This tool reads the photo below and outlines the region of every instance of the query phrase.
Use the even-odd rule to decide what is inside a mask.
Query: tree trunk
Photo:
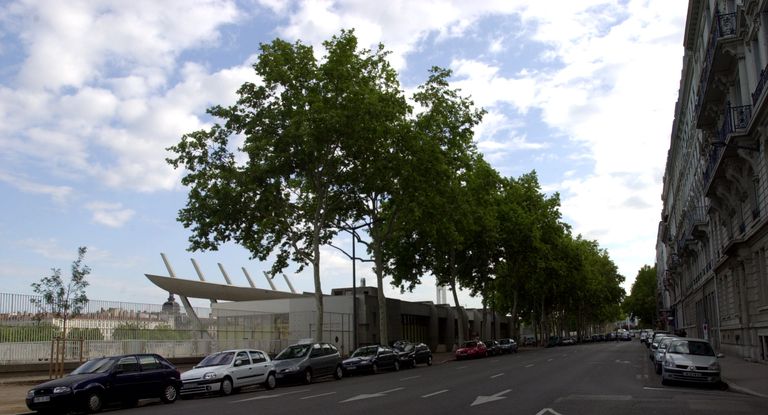
[[[389,345],[388,332],[388,318],[386,302],[386,297],[384,293],[384,282],[382,256],[382,248],[378,237],[373,241],[375,270],[377,279],[378,289],[378,294],[379,322],[380,344],[385,346]]]
[[[517,315],[517,307],[518,293],[515,289],[513,296],[513,304],[511,312],[512,322],[512,331],[511,336],[519,342],[521,341],[520,336],[520,330],[519,319]]]
[[[316,332],[315,339],[318,343],[323,341],[323,325],[324,315],[323,296],[320,277],[320,251],[318,237],[313,242],[313,246],[314,256],[312,262],[315,287],[315,295],[317,315],[316,316]]]
[[[459,347],[464,343],[466,326],[464,313],[463,309],[460,305],[457,294],[456,284],[455,279],[451,279],[450,285],[453,295],[456,310],[458,319],[458,323],[457,338]]]

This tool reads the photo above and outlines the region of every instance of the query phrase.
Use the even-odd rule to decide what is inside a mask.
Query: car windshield
[[[509,340],[507,339],[502,339],[498,341],[500,342],[499,343],[503,345],[505,344],[509,344]]]
[[[112,358],[101,358],[88,361],[80,366],[70,373],[71,375],[82,374],[101,373],[105,373],[109,371],[114,365],[116,359]]]
[[[311,344],[303,344],[301,345],[294,345],[290,346],[282,351],[274,360],[285,360],[289,359],[302,358],[306,356],[311,348]]]
[[[373,356],[376,354],[378,347],[374,346],[369,346],[367,347],[363,347],[359,348],[353,353],[351,357],[360,357]]]
[[[205,367],[225,365],[229,365],[232,361],[234,357],[234,352],[222,352],[210,355],[204,358],[196,367]]]
[[[667,352],[672,353],[693,355],[706,356],[715,356],[714,351],[709,343],[705,342],[687,341],[680,341],[672,344]]]
[[[468,348],[472,348],[477,346],[477,342],[473,341],[468,341],[464,343],[463,347]]]

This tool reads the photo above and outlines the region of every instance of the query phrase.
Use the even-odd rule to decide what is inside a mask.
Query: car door
[[[154,355],[139,355],[138,358],[139,364],[141,371],[140,378],[142,384],[141,389],[141,398],[160,396],[163,386],[165,372],[162,366],[157,360]]]
[[[238,351],[234,358],[230,372],[232,375],[234,387],[240,387],[249,385],[254,383],[254,371],[249,354],[245,351]]]
[[[309,361],[310,365],[315,376],[324,376],[327,372],[327,358],[323,352],[322,344],[314,344],[310,350]]]
[[[138,399],[147,393],[142,381],[140,368],[137,356],[132,355],[120,358],[115,367],[113,372],[114,380],[112,392],[107,398],[107,400],[131,400]]]
[[[252,383],[260,383],[265,380],[271,366],[269,360],[262,352],[254,350],[250,350],[249,353],[252,362],[254,378]]]

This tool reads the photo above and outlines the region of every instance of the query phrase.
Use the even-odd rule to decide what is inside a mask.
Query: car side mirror
[[[234,365],[235,367],[242,366],[243,364],[243,360],[241,359],[237,359],[236,361],[235,359]]]

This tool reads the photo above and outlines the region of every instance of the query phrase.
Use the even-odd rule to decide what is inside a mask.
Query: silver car
[[[276,372],[268,354],[260,350],[238,349],[236,350],[228,350],[212,354],[206,357],[192,369],[181,374],[182,385],[181,392],[182,399],[194,394],[211,393],[215,392],[224,395],[228,395],[239,390],[243,387],[260,384],[267,389],[273,389],[276,384]]]
[[[658,346],[654,352],[654,361],[655,371],[657,374],[661,374],[663,360],[666,350],[673,340],[678,339],[678,337],[674,336],[667,336],[660,338]]]
[[[666,385],[671,381],[678,381],[713,384],[719,384],[721,380],[721,369],[717,359],[723,354],[716,354],[708,341],[694,338],[680,338],[671,342],[664,356],[662,368],[662,384]]]

